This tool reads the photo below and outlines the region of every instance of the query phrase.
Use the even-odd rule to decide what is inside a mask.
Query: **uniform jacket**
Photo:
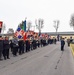
[[[24,46],[24,41],[22,40],[20,40],[18,41],[19,47],[22,46],[20,47]]]
[[[3,40],[0,40],[0,50],[3,50]]]
[[[9,49],[10,47],[9,40],[4,40],[3,45],[4,45],[4,49]]]
[[[15,37],[12,41],[13,47],[18,47],[18,41]]]
[[[61,46],[64,46],[65,45],[65,41],[63,40],[61,40]]]

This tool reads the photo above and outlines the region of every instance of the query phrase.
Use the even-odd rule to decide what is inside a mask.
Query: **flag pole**
[[[25,17],[24,26],[24,31],[26,31],[26,21],[27,17]]]

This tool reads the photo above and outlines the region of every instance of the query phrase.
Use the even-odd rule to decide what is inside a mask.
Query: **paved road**
[[[59,42],[55,45],[56,44],[46,46],[46,47],[39,48],[30,52],[26,53],[22,55],[20,55],[16,57],[11,57],[11,59],[0,61],[0,75],[74,75],[74,59],[71,52],[70,48],[65,45],[65,50],[63,53],[60,49],[60,44]]]

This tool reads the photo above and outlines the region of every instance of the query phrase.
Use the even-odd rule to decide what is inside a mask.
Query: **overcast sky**
[[[43,27],[42,32],[55,32],[55,28],[53,27],[54,23],[53,21],[55,20],[59,20],[60,22],[58,31],[60,32],[67,31],[73,31],[73,29],[72,27],[71,29],[69,24],[71,15],[74,13],[74,0],[0,0],[0,20],[3,21],[3,22],[6,26],[6,30],[7,32],[8,28],[13,28],[15,31],[16,29],[18,25],[18,24],[22,22],[23,19],[24,21],[26,16],[27,17],[27,21],[31,21],[34,26],[35,24],[35,19],[39,19],[40,18],[44,19],[44,29]],[[36,28],[35,31],[37,31]]]

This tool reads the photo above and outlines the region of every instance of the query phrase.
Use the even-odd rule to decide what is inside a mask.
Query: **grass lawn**
[[[74,55],[74,44],[70,44],[70,47],[72,51],[73,57]]]

